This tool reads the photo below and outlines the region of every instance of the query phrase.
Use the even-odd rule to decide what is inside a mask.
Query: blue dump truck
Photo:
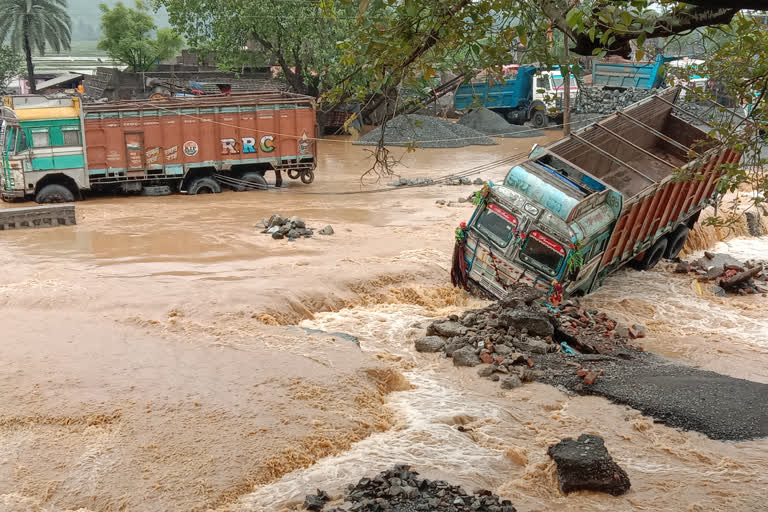
[[[663,85],[665,73],[664,68],[665,63],[676,60],[682,57],[657,55],[652,62],[636,62],[632,61],[618,62],[597,62],[593,63],[592,80],[592,85],[615,89],[637,88],[646,89],[655,89]]]
[[[547,105],[540,99],[534,99],[533,79],[537,69],[532,66],[521,66],[516,73],[494,82],[488,81],[467,83],[459,86],[454,97],[454,104],[456,109],[463,110],[479,107],[485,107],[498,113],[505,117],[508,122],[520,125],[530,120],[534,127],[540,128],[546,126],[548,120]]]
[[[515,283],[529,284],[554,298],[581,295],[595,291],[610,273],[629,263],[640,269],[651,269],[662,257],[675,258],[682,248],[701,211],[715,194],[718,182],[729,166],[740,161],[739,152],[722,144],[678,115],[679,88],[668,88],[633,105],[628,108],[544,147],[535,147],[528,159],[510,170],[502,184],[486,186],[477,196],[477,207],[469,221],[457,228],[452,274],[453,285],[478,289],[494,298],[503,298],[508,288]],[[680,179],[680,172],[693,178]]]

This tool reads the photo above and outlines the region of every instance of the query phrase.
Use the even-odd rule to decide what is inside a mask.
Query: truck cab
[[[466,246],[466,254],[469,260],[469,278],[496,296],[502,297],[509,283],[521,282],[545,291],[549,290],[553,281],[566,282],[566,291],[569,295],[587,293],[592,289],[595,268],[599,262],[619,212],[620,198],[603,183],[590,177],[543,148],[535,146],[528,160],[510,170],[502,184],[490,188],[486,203],[476,211],[469,224]],[[572,264],[578,259],[579,265]]]
[[[539,70],[534,77],[533,99],[543,102],[547,107],[549,117],[555,118],[562,113],[563,106],[564,86],[564,78],[559,68],[555,68],[551,70]],[[575,104],[575,100],[579,90],[577,81],[574,75],[570,74],[569,88],[572,105]]]

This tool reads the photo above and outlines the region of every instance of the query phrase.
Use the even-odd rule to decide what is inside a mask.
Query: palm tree
[[[34,94],[36,90],[34,78],[34,68],[32,60],[32,52],[35,48],[40,55],[44,55],[47,45],[57,52],[70,48],[71,34],[71,19],[66,10],[68,0],[0,0],[0,33],[9,39],[13,48],[18,51],[22,48],[25,55],[30,92]]]

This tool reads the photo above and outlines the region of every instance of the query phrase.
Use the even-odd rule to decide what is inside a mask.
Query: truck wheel
[[[637,270],[650,270],[659,262],[665,253],[668,243],[666,238],[661,238],[650,248],[646,252],[644,256],[636,266]]]
[[[188,187],[188,194],[190,195],[209,194],[220,193],[221,191],[220,185],[211,177],[202,177],[194,180]]]
[[[310,170],[306,170],[308,171],[304,171],[301,175],[301,181],[305,184],[311,184],[314,180],[314,172]]]
[[[548,122],[547,116],[545,112],[540,110],[536,110],[533,114],[531,118],[531,123],[533,127],[538,128],[543,128],[547,126],[547,120]]]
[[[263,175],[257,172],[245,172],[239,179],[243,181],[248,183],[246,184],[242,184],[235,187],[234,190],[238,191],[259,190],[265,190],[269,187]]]
[[[38,191],[35,197],[35,201],[40,204],[73,202],[75,200],[74,195],[67,187],[57,184],[50,184],[45,186],[40,190]]]
[[[681,225],[672,233],[668,237],[668,245],[664,257],[668,259],[673,259],[677,257],[686,243],[690,230],[687,226]]]
[[[287,172],[288,177],[291,179],[297,179],[301,176],[301,171],[297,169],[289,169]]]

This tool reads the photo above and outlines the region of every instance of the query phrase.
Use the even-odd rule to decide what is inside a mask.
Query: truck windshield
[[[566,253],[564,248],[559,244],[548,237],[537,231],[531,231],[523,248],[520,255],[521,259],[537,268],[543,272],[551,276],[555,276],[560,265]]]
[[[483,234],[489,238],[499,247],[506,247],[509,243],[516,230],[518,223],[516,218],[495,204],[489,204],[485,210],[480,215],[474,226]]]

